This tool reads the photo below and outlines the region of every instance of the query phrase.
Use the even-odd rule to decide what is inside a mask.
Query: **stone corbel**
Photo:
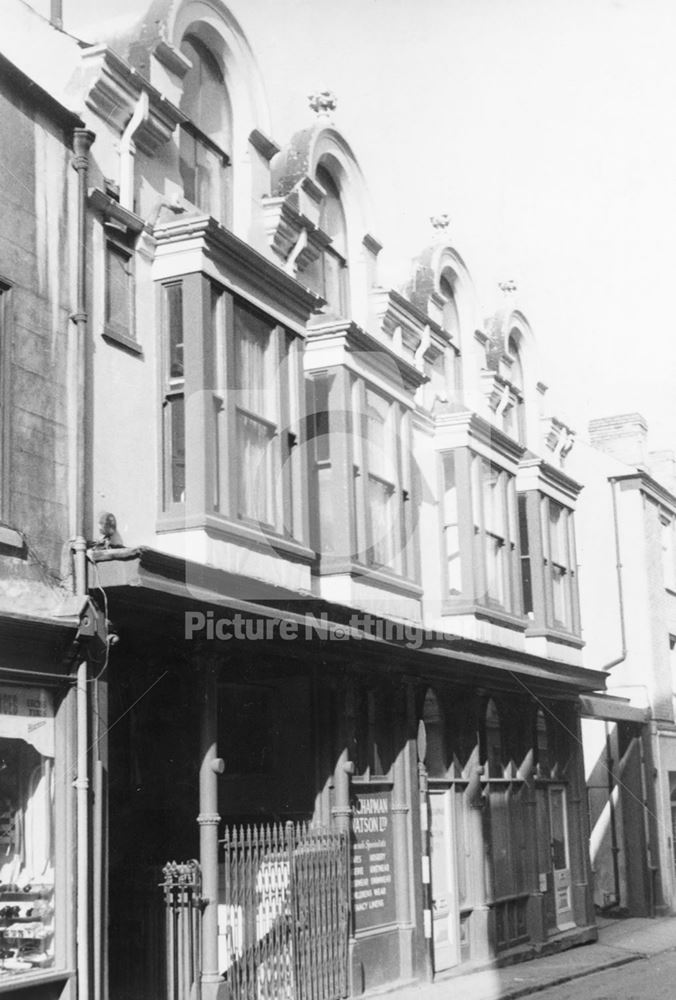
[[[318,228],[319,210],[323,193],[310,177],[305,177],[286,196],[266,197],[262,202],[266,233],[270,246],[285,264],[285,269],[291,273],[301,273],[316,260],[331,242],[329,237]]]
[[[558,461],[562,465],[573,446],[575,441],[575,432],[556,417],[551,416],[542,418],[544,437],[544,442],[546,447]]]
[[[489,369],[483,369],[480,375],[482,392],[487,401],[489,409],[496,414],[503,412],[505,405],[505,394],[509,395],[510,389],[509,385],[494,371]]]
[[[184,121],[185,117],[179,108],[166,99],[137,72],[105,45],[98,45],[84,51],[82,58],[86,93],[85,102],[89,108],[121,134],[129,123],[143,93],[147,95],[147,110],[134,132],[134,140],[138,149],[148,156],[154,156],[158,151],[172,136],[178,124]]]

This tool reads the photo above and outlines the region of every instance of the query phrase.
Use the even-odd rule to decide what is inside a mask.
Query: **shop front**
[[[74,967],[75,913],[73,891],[74,818],[73,691],[70,659],[76,624],[13,617],[0,619],[3,641],[0,656],[0,989],[4,995],[28,998],[68,998],[74,995]]]

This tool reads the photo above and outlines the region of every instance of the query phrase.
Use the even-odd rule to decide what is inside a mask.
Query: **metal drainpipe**
[[[197,818],[200,840],[200,862],[202,877],[202,965],[197,997],[201,1000],[216,1000],[220,993],[219,986],[224,981],[218,970],[218,831],[221,817],[218,812],[218,775],[224,771],[224,761],[217,756],[217,711],[218,703],[217,672],[215,664],[207,660],[202,666],[202,688],[199,787],[199,814]]]
[[[614,532],[616,559],[616,565],[621,641],[621,655],[600,668],[603,671],[607,671],[620,664],[626,659],[627,651],[623,585],[622,572],[623,568],[621,559],[619,529],[616,493],[617,482],[611,478],[610,482],[612,502]]]
[[[76,309],[72,319],[76,326],[76,362],[73,374],[75,385],[71,387],[76,399],[75,424],[75,449],[76,477],[73,501],[74,507],[75,538],[72,545],[74,565],[74,590],[77,595],[87,595],[86,544],[84,533],[85,475],[86,464],[85,447],[85,375],[87,326],[86,295],[86,251],[87,217],[86,206],[89,160],[89,152],[95,135],[87,129],[76,129],[73,136],[73,166],[78,175]],[[88,662],[84,657],[77,667],[77,777],[75,781],[77,814],[77,1000],[89,1000],[90,990],[89,849],[88,705]]]

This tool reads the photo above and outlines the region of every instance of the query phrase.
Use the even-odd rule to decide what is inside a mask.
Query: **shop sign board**
[[[369,790],[357,790],[353,802],[352,825],[352,888],[355,931],[360,931],[393,923],[396,919],[396,907],[394,883],[393,837],[390,790]]]

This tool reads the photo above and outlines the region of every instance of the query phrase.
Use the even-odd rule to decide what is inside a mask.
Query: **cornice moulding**
[[[561,470],[540,458],[522,460],[517,475],[517,489],[521,492],[536,490],[547,494],[558,500],[566,506],[574,505],[584,487]]]
[[[255,250],[209,216],[198,216],[165,222],[155,228],[154,235],[157,241],[156,261],[180,249],[183,245],[191,252],[198,251],[203,262],[207,259],[215,263],[218,278],[225,284],[256,298],[272,297],[277,307],[289,312],[296,322],[304,325],[310,315],[324,300],[309,291],[282,269]]]
[[[502,459],[504,464],[509,466],[509,470],[516,474],[519,462],[526,449],[473,411],[458,411],[450,413],[439,413],[435,419],[436,424],[435,447],[439,450],[449,450],[456,447],[467,446],[493,461],[496,456]]]

